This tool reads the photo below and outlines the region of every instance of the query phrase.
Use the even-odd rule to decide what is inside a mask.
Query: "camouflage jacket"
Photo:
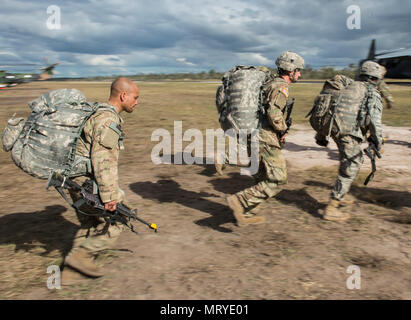
[[[384,99],[389,107],[393,107],[392,106],[394,103],[394,99],[388,86],[384,80],[383,80],[378,84],[378,88],[377,88],[380,93],[382,98],[384,98]]]
[[[335,111],[335,118],[336,132],[333,128],[333,134],[335,138],[339,139],[340,136],[349,135],[364,141],[364,136],[369,132],[370,136],[376,143],[378,148],[380,148],[382,141],[382,126],[381,122],[382,110],[382,103],[380,94],[376,86],[363,81],[356,81],[344,89],[344,90]]]
[[[278,134],[282,131],[286,130],[287,127],[282,112],[286,104],[289,95],[288,90],[288,83],[283,78],[275,77],[266,83],[263,88],[263,105],[266,111],[262,121],[262,126],[259,132],[259,142],[278,148],[283,148],[280,144]]]
[[[119,201],[122,196],[119,188],[118,175],[118,163],[120,146],[123,135],[121,129],[122,120],[113,106],[106,104],[99,104],[102,106],[113,109],[112,111],[108,110],[101,110],[92,115],[85,125],[81,136],[78,142],[76,153],[82,156],[90,158],[92,163],[93,175],[97,183],[100,197],[104,204],[113,200]]]
[[[381,96],[377,88],[369,84],[369,89],[367,103],[367,108],[368,112],[364,126],[364,132],[369,131],[371,138],[377,143],[376,148],[380,149],[382,145],[383,134],[382,131],[382,112],[383,106]]]

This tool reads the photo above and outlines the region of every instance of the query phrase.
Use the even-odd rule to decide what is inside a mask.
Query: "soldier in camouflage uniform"
[[[386,83],[383,79],[387,71],[385,67],[384,66],[380,66],[382,70],[382,78],[380,82],[378,84],[378,91],[380,92],[381,96],[385,100],[387,105],[387,109],[391,109],[393,107],[394,101],[393,95],[392,95],[388,85]]]
[[[260,159],[259,170],[255,177],[257,184],[233,195],[228,197],[227,201],[235,216],[238,226],[261,223],[265,222],[265,217],[254,215],[256,206],[279,193],[281,190],[281,186],[287,182],[286,162],[281,152],[284,143],[285,135],[282,134],[287,128],[282,112],[289,97],[288,87],[290,82],[296,82],[300,76],[300,70],[304,68],[304,59],[295,53],[287,51],[283,53],[277,58],[276,63],[278,70],[278,76],[274,77],[265,84],[263,88],[263,102],[266,112],[264,117],[258,134],[259,142],[259,155]]]
[[[338,179],[331,193],[331,198],[324,212],[323,218],[327,220],[338,221],[344,221],[350,218],[350,214],[339,211],[338,208],[341,204],[350,204],[353,202],[344,200],[344,197],[349,190],[351,185],[358,173],[363,162],[363,153],[361,147],[365,135],[369,132],[370,138],[375,144],[376,148],[380,149],[382,145],[382,127],[381,123],[382,109],[381,97],[377,88],[379,82],[382,78],[381,66],[372,61],[365,61],[360,68],[360,81],[356,81],[350,85],[343,91],[341,100],[336,108],[335,121],[336,126],[334,126],[331,135],[333,139],[337,144],[340,156],[340,163]]]
[[[98,187],[98,193],[107,211],[115,211],[117,203],[122,203],[131,208],[125,199],[123,191],[119,188],[118,175],[118,166],[119,152],[122,147],[122,133],[121,128],[122,120],[119,115],[123,110],[131,114],[138,103],[139,89],[133,82],[125,78],[118,78],[112,83],[109,101],[102,105],[102,109],[93,114],[86,123],[77,147],[77,154],[90,159],[92,164],[94,185]],[[99,251],[110,248],[119,236],[124,227],[122,224],[108,225],[101,217],[91,216],[77,212],[77,216],[80,222],[81,226],[75,237],[72,250],[65,259],[65,267],[63,271],[63,284],[68,284],[79,279],[79,275],[74,271],[78,271],[84,275],[91,277],[99,277],[103,275],[102,269],[94,263],[93,259]],[[74,202],[80,199],[82,195],[71,189],[70,194]],[[95,213],[92,208],[80,208],[89,215]],[[79,177],[74,180],[81,185],[88,177]]]

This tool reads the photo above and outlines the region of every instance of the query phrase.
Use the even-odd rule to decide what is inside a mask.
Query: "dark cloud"
[[[402,0],[380,3],[371,0],[353,1],[337,1],[245,0],[205,1],[183,0],[130,1],[123,0],[57,1],[33,1],[3,0],[0,16],[3,25],[0,31],[0,60],[39,64],[45,56],[51,61],[62,61],[58,69],[60,75],[131,74],[138,72],[176,72],[199,71],[213,69],[223,71],[237,64],[263,64],[273,67],[275,58],[284,50],[293,50],[304,56],[307,64],[316,67],[327,65],[345,66],[366,56],[371,39],[377,38],[377,49],[382,51],[410,45],[410,24],[411,2]],[[49,30],[46,25],[48,18],[47,7],[54,4],[61,8],[61,30]],[[347,8],[351,5],[358,5],[361,11],[361,30],[348,30],[346,23],[348,17]]]

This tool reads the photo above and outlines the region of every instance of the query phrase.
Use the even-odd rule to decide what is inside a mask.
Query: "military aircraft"
[[[375,39],[372,39],[367,59],[361,60],[360,65],[367,60],[372,60],[382,65],[387,69],[387,73],[385,74],[385,78],[406,79],[411,79],[411,51],[410,47],[406,48],[401,48],[389,51],[377,53],[375,51]],[[394,54],[401,52],[401,54]]]
[[[28,82],[45,80],[51,78],[53,75],[53,69],[60,63],[49,64],[46,59],[47,66],[40,69],[42,72],[38,74],[36,73],[9,73],[4,70],[0,70],[0,90],[5,88],[15,86],[24,83],[28,83]]]

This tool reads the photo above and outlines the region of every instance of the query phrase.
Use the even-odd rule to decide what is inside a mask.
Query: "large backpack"
[[[269,71],[263,70],[262,68],[250,66],[238,66],[227,72],[222,79],[223,83],[225,109],[224,114],[226,128],[234,128],[237,132],[242,129],[250,130],[259,128],[261,126],[262,108],[262,87],[263,85],[269,77]]]
[[[98,103],[90,104],[81,92],[75,89],[61,89],[44,94],[28,104],[32,111],[26,122],[22,122],[21,118],[9,120],[8,124],[2,135],[3,149],[11,152],[12,158],[16,165],[28,174],[41,179],[47,179],[53,171],[71,177],[83,175],[92,172],[90,159],[76,154],[77,143],[86,122],[100,107]]]
[[[332,121],[331,120],[334,116],[336,108],[343,96],[343,90],[355,82],[352,79],[343,75],[336,75],[332,79],[326,80],[320,93],[315,99],[311,110],[306,117],[309,117],[309,121],[313,129],[324,137],[330,135],[332,128],[330,128]]]

